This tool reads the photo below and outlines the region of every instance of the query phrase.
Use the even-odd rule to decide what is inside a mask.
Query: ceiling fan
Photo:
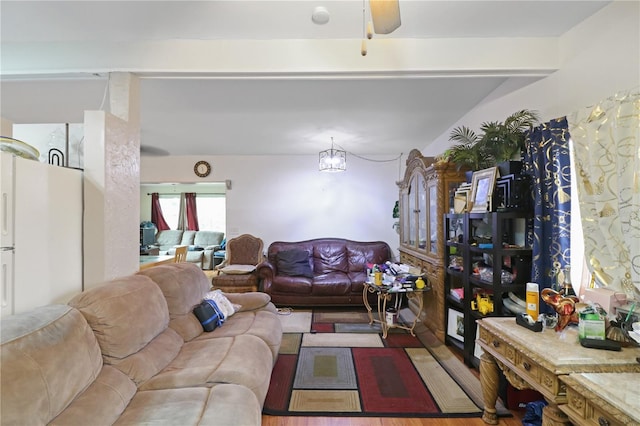
[[[401,24],[400,13],[399,0],[369,0],[371,16],[375,34],[389,34],[398,28]]]

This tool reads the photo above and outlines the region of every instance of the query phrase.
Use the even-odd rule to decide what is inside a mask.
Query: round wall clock
[[[211,172],[211,165],[206,161],[199,161],[195,164],[194,169],[194,171],[197,176],[202,177],[207,177]]]

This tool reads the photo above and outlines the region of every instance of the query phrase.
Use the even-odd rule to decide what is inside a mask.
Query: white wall
[[[636,88],[640,85],[640,1],[615,1],[575,27],[560,38],[560,69],[552,75],[506,95],[501,95],[502,91],[500,87],[434,141],[422,149],[423,154],[427,156],[439,155],[451,144],[448,140],[451,129],[462,125],[477,129],[483,121],[501,121],[510,114],[521,109],[538,110],[543,121],[568,115],[581,108],[591,105],[620,91]]]
[[[386,241],[397,257],[398,236],[392,226],[395,221],[392,217],[393,206],[398,197],[396,182],[400,179],[401,167],[403,173],[406,156],[392,162],[370,162],[347,154],[347,171],[340,173],[318,172],[318,155],[298,156],[211,156],[141,157],[141,183],[175,182],[181,183],[231,180],[232,189],[227,191],[227,234],[229,238],[245,233],[253,234],[263,239],[266,247],[273,241],[294,241],[323,237],[339,237],[361,241],[378,240]],[[211,162],[213,171],[206,179],[197,178],[193,172],[194,163],[203,159]],[[379,160],[390,157],[370,157]]]

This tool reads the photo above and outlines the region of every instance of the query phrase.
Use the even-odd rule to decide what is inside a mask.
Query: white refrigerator
[[[6,152],[0,152],[0,187],[1,191],[0,224],[0,316],[23,312],[39,306],[55,303],[65,303],[83,289],[83,176],[80,170],[54,166],[18,157]]]

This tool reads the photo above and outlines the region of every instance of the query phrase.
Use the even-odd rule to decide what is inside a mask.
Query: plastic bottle
[[[539,285],[536,283],[527,283],[526,288],[526,313],[535,321],[537,321],[539,313]]]

